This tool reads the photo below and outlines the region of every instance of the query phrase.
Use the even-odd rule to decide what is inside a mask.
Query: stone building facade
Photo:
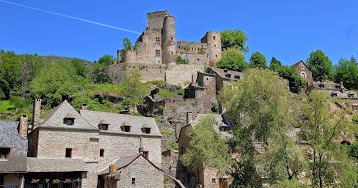
[[[147,162],[159,169],[161,168],[161,134],[153,118],[140,117],[128,115],[102,112],[97,112],[83,109],[78,112],[65,100],[57,107],[40,123],[32,127],[28,137],[29,141],[29,148],[27,162],[27,172],[25,176],[25,185],[32,185],[34,180],[39,180],[38,185],[44,186],[52,182],[45,182],[48,180],[59,180],[62,185],[70,184],[74,187],[97,187],[99,173],[121,158],[136,155],[142,155],[149,161]],[[151,183],[159,186],[154,187],[163,187],[163,172],[156,170],[155,177]],[[140,165],[133,165],[127,170],[130,174],[132,170],[143,172],[137,175],[139,179],[147,175],[153,175],[153,173],[146,174],[146,169],[140,168]],[[35,103],[34,109],[39,109],[40,103]],[[121,179],[118,179],[118,188],[121,183]],[[40,109],[34,112],[39,113]]]
[[[192,75],[201,70],[206,66],[215,66],[217,61],[221,60],[221,36],[219,32],[207,32],[199,42],[176,41],[175,18],[170,15],[168,11],[158,11],[147,14],[147,27],[136,41],[134,46],[124,52],[123,59],[121,57],[122,50],[117,50],[117,56],[118,60],[112,65],[108,66],[105,70],[114,82],[118,82],[122,79],[125,72],[134,67],[139,67],[143,76],[142,80],[147,81],[160,80],[164,80],[172,84],[178,85],[186,82],[190,83]],[[188,65],[182,64],[176,64],[176,58],[179,57],[188,61]],[[183,75],[189,75],[190,76],[180,76]]]

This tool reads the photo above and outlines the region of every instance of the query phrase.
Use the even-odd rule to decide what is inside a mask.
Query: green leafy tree
[[[224,69],[227,69],[237,71],[243,71],[249,67],[248,63],[246,62],[245,61],[245,56],[243,52],[237,49],[231,48],[229,48],[222,53],[222,57],[220,61],[217,63],[217,67]]]
[[[110,65],[115,61],[117,60],[111,55],[105,55],[101,57],[98,59],[98,63],[102,66],[100,67],[104,67]]]
[[[20,78],[20,88],[21,94],[25,97],[24,95],[30,90],[31,85],[31,81],[35,78],[39,71],[43,68],[44,64],[42,58],[36,55],[33,55],[26,54],[22,55],[19,55],[20,65],[20,69],[21,73]]]
[[[121,58],[123,61],[124,57],[124,53],[129,50],[131,49],[132,45],[131,40],[130,42],[129,38],[124,38],[122,43],[123,47],[123,50],[121,52]]]
[[[261,53],[257,51],[258,52],[255,52],[251,55],[250,60],[250,66],[253,68],[266,68],[266,64],[267,64],[265,56],[261,54]]]
[[[297,159],[292,148],[293,143],[286,134],[295,123],[293,114],[291,112],[295,102],[290,99],[286,84],[278,76],[268,69],[250,69],[246,71],[246,76],[238,81],[231,83],[224,88],[219,97],[219,100],[228,113],[233,117],[238,117],[236,121],[238,125],[235,127],[232,147],[238,150],[241,155],[241,161],[236,164],[235,170],[232,174],[235,179],[234,182],[236,187],[261,187],[261,177],[268,174],[270,182],[274,183],[279,181],[296,177],[299,172],[299,168],[300,164],[295,162]],[[265,152],[260,152],[258,156],[257,145],[264,148]]]
[[[72,66],[77,75],[84,77],[87,77],[87,75],[89,71],[89,70],[81,61],[77,59],[74,59],[70,61],[70,63]]]
[[[210,115],[207,115],[200,120],[197,124],[188,131],[188,135],[191,139],[189,143],[191,145],[183,156],[183,161],[184,165],[196,169],[200,168],[202,166],[209,167],[217,169],[221,173],[225,173],[229,169],[232,158],[229,154],[229,148],[224,138],[214,132],[213,125],[216,124],[214,117]]]
[[[128,105],[131,110],[135,110],[136,105],[142,102],[143,100],[143,96],[148,93],[148,89],[146,84],[141,82],[140,80],[141,76],[141,74],[140,70],[136,69],[132,69],[126,73],[124,78],[120,83],[119,85],[121,89],[120,95],[124,97],[125,101]]]
[[[338,109],[333,111],[330,107],[330,102],[324,93],[314,90],[309,95],[304,106],[303,111],[304,122],[301,125],[301,130],[304,137],[311,152],[306,160],[311,161],[308,172],[311,172],[311,184],[315,187],[326,187],[326,185],[335,182],[339,182],[341,187],[354,187],[358,185],[357,183],[358,176],[354,162],[348,156],[348,148],[337,143],[336,140],[341,140],[342,132],[349,133],[350,131],[354,131],[354,127],[349,122],[346,115],[348,113],[340,109]]]
[[[324,81],[330,79],[332,79],[334,73],[332,63],[330,59],[325,55],[323,51],[319,50],[315,50],[317,51],[312,51],[309,58],[307,60],[307,65],[310,69],[312,72],[313,80],[316,81]]]
[[[237,49],[245,53],[249,51],[249,49],[245,44],[248,39],[244,32],[236,29],[237,30],[225,30],[221,32],[221,37],[222,51],[228,50],[228,49],[232,48]]]
[[[17,93],[18,92],[21,80],[20,79],[21,73],[20,68],[21,66],[20,61],[17,55],[13,52],[7,52],[2,54],[2,62],[0,65],[0,81],[3,93],[4,93],[6,99],[10,99],[10,95],[13,93]]]
[[[335,82],[339,83],[342,81],[345,87],[349,89],[358,89],[358,68],[356,63],[357,63],[354,58],[351,58],[351,60],[344,59],[340,59],[338,65],[335,66]]]
[[[282,66],[281,62],[274,57],[273,56],[270,62],[269,68],[270,70],[278,72],[283,66]]]

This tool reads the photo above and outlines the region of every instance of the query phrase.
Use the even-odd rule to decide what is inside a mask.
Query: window
[[[104,157],[104,149],[100,149],[100,157]]]
[[[216,182],[216,178],[212,178],[212,183],[215,184]]]
[[[64,124],[71,126],[74,125],[74,118],[64,118]]]
[[[240,78],[240,76],[234,76],[234,79],[239,80]]]
[[[108,124],[100,124],[100,129],[103,130],[108,130]]]
[[[213,40],[217,39],[215,38],[217,37],[213,36]]]
[[[231,74],[226,74],[225,77],[227,78],[231,78]]]
[[[121,130],[125,132],[130,132],[130,126],[121,126]]]
[[[306,77],[306,73],[305,72],[301,72],[301,76],[304,80]]]
[[[184,153],[184,148],[182,146],[180,149],[180,155],[183,155]]]
[[[7,160],[8,156],[10,152],[10,148],[0,148],[0,160]]]
[[[135,185],[135,178],[132,178],[132,185]]]
[[[66,158],[72,158],[72,148],[66,148]]]
[[[155,56],[158,57],[160,56],[160,50],[155,50]]]
[[[149,151],[143,151],[143,156],[147,159],[148,159],[149,153]]]
[[[336,85],[335,88],[340,90],[341,88],[341,86],[340,85]]]
[[[350,99],[351,98],[354,98],[354,94],[350,93],[352,94],[349,94]]]
[[[142,132],[148,134],[150,134],[151,130],[151,128],[145,127],[146,128],[142,128]]]
[[[301,70],[304,70],[305,69],[304,65],[301,65]]]
[[[155,43],[159,45],[160,45],[160,37],[156,37],[155,39]]]
[[[319,87],[320,88],[325,88],[324,84],[320,84]]]

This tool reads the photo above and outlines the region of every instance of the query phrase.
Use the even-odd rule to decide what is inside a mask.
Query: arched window
[[[187,61],[188,61],[188,55],[184,55],[183,59]]]
[[[301,77],[304,79],[308,78],[306,77],[306,73],[305,72],[301,72]]]

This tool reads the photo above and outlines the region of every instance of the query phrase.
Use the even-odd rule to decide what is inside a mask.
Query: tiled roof
[[[69,103],[65,100],[49,114],[45,120],[41,123],[39,127],[46,127],[61,128],[82,129],[94,130],[98,130],[97,125],[95,126],[92,125],[85,120]],[[72,125],[66,125],[64,122],[64,118],[68,118],[69,117],[74,118],[74,124]]]
[[[154,119],[155,118],[137,116],[131,115],[112,113],[106,112],[102,112],[86,110],[80,110],[80,113],[88,122],[97,127],[100,122],[100,121],[104,120],[108,122],[109,123],[108,130],[102,130],[100,131],[107,132],[120,133],[134,135],[149,135],[162,136],[156,123]],[[121,125],[128,125],[132,128],[130,128],[130,132],[125,132],[121,130]],[[143,133],[142,130],[143,125],[144,125],[151,128],[150,134]]]

